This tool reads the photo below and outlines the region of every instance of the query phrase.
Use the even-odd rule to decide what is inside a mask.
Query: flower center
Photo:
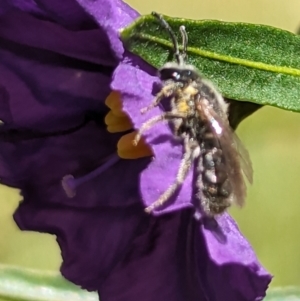
[[[153,152],[142,138],[137,145],[133,145],[133,141],[137,131],[131,131],[131,132],[123,135],[117,143],[117,153],[114,154],[105,159],[103,164],[91,172],[81,177],[76,178],[70,174],[64,176],[61,182],[63,188],[66,194],[69,198],[73,198],[76,194],[76,190],[80,185],[89,181],[98,176],[119,161],[121,159],[139,159],[137,158],[152,156]],[[105,122],[107,126],[107,131],[111,133],[126,132],[133,129],[133,125],[130,119],[122,109],[122,104],[119,92],[112,92],[105,101],[105,103],[110,109],[105,118]]]

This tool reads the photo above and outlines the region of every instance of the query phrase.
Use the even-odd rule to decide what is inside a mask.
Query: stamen
[[[105,102],[106,106],[107,106],[111,109],[105,117],[105,124],[106,122],[108,132],[112,133],[123,132],[127,131],[133,128],[132,122],[125,112],[123,111],[120,93],[114,91],[110,93]]]
[[[153,156],[153,152],[150,147],[145,141],[142,136],[136,146],[132,144],[134,139],[135,139],[137,132],[135,131],[121,137],[117,144],[118,154],[121,158],[128,159],[136,159],[144,157]]]
[[[69,198],[73,198],[76,194],[76,190],[78,186],[89,181],[98,176],[106,170],[112,166],[120,160],[120,158],[117,154],[113,154],[107,158],[106,162],[96,169],[89,173],[83,176],[76,179],[73,175],[65,175],[62,180],[61,183],[64,190],[66,194]]]
[[[108,97],[105,102],[106,106],[107,106],[111,109],[105,117],[105,122],[107,126],[107,131],[111,133],[124,132],[128,131],[134,128],[133,124],[131,120],[123,110],[120,92],[112,91]],[[118,152],[119,157],[125,159],[137,159],[143,157],[153,156],[153,153],[151,149],[145,142],[143,138],[134,146],[133,141],[136,135],[136,132],[132,132],[121,137],[119,141],[117,146]],[[69,196],[72,197],[74,189],[72,188],[72,184],[74,180],[72,176],[68,175],[63,180],[64,189]]]
[[[105,105],[111,109],[112,112],[113,110],[114,115],[122,117],[127,116],[127,114],[123,111],[123,107],[120,93],[115,91],[112,91],[109,95],[105,101]]]
[[[107,115],[105,117],[105,123],[107,126],[107,131],[111,133],[114,133],[127,131],[133,128],[133,126],[131,120],[125,115],[126,116],[121,116],[115,115],[114,111],[109,111]]]

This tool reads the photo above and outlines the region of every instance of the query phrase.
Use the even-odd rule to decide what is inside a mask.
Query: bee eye
[[[180,78],[180,74],[177,72],[173,72],[173,78],[178,79]]]

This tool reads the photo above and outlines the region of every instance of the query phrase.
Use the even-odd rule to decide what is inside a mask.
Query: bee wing
[[[243,172],[250,184],[254,183],[253,182],[253,170],[251,161],[249,153],[245,147],[243,145],[241,141],[232,129],[228,125],[230,132],[231,130],[231,135],[238,153],[241,165],[241,168]]]
[[[246,195],[246,186],[242,172],[252,184],[253,174],[252,166],[248,152],[243,146],[240,140],[230,127],[228,121],[218,115],[208,103],[200,101],[198,109],[202,112],[199,114],[207,120],[224,156],[225,160],[224,164],[226,165],[227,175],[233,190],[233,202],[241,206],[243,205]]]

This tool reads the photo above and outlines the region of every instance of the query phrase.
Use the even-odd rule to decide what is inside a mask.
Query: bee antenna
[[[180,27],[180,31],[182,36],[183,46],[183,53],[180,53],[179,48],[178,41],[173,31],[170,26],[167,22],[163,17],[163,16],[155,12],[152,12],[152,15],[156,18],[157,18],[160,23],[166,30],[169,34],[171,38],[173,44],[174,50],[174,55],[179,65],[183,65],[185,56],[186,56],[187,40],[187,34],[185,30],[185,27],[183,26]]]
[[[182,52],[181,56],[182,54],[182,59],[185,60],[187,55],[187,51],[188,37],[185,27],[185,26],[181,25],[179,29],[180,29],[180,31],[182,38],[182,48],[183,48]]]

